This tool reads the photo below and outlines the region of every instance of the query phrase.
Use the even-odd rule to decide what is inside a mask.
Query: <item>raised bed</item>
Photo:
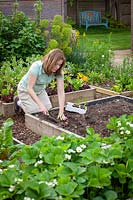
[[[42,119],[42,117],[40,117],[40,113],[34,115],[26,114],[25,117],[25,121],[26,127],[30,129],[37,134],[50,136],[55,135],[59,135],[63,132],[67,134],[73,134],[80,137],[84,137],[85,135],[85,131],[86,127],[92,127],[93,129],[93,124],[94,124],[100,127],[101,124],[105,121],[105,123],[111,117],[116,115],[118,117],[123,114],[132,114],[133,112],[133,99],[124,96],[118,95],[116,96],[108,97],[100,99],[94,100],[92,100],[86,103],[87,109],[87,114],[83,115],[81,115],[65,111],[65,113],[67,116],[69,121],[67,122],[63,122],[55,123],[55,120],[49,120],[47,119],[49,118],[44,115]],[[54,119],[56,119],[58,112],[58,108],[56,108],[51,111],[51,113]],[[110,109],[106,115],[106,110],[109,106],[105,104],[108,103],[112,103],[112,107]],[[106,126],[104,129],[102,126],[103,132],[103,136],[107,136],[108,135],[104,135],[104,131],[106,131]],[[87,117],[90,121],[89,124],[86,124],[86,121]],[[69,126],[71,122],[72,125],[70,129],[69,131],[68,129],[68,124]],[[105,113],[102,113],[103,110],[105,105]],[[95,110],[91,107],[96,106],[97,106]],[[83,129],[83,134],[78,134],[78,132],[81,133],[82,131]],[[108,119],[105,120],[107,114]],[[75,125],[75,132],[73,132],[74,128],[74,127]],[[120,102],[121,103],[117,105],[116,104]],[[72,115],[74,115],[73,117],[72,119]],[[100,118],[97,117],[100,116]],[[85,118],[85,123],[84,121]],[[76,124],[73,123],[78,123]]]

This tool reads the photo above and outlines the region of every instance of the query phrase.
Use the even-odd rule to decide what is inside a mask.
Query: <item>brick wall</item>
[[[131,47],[133,53],[133,0],[131,0]]]
[[[42,0],[43,6],[43,10],[41,14],[41,18],[51,19],[56,15],[62,15],[64,20],[64,0]],[[34,18],[35,14],[34,7],[35,0],[18,0],[19,6],[19,10],[23,11],[28,16],[32,18]],[[1,11],[6,15],[12,15],[13,5],[14,2],[15,4],[15,0],[0,0],[0,11]]]

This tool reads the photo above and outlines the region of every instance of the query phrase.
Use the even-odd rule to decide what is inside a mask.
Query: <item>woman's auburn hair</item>
[[[64,55],[63,51],[57,48],[52,50],[50,52],[44,56],[42,60],[43,62],[43,67],[46,74],[49,75],[52,73],[52,69],[54,68],[58,61],[62,60],[63,62],[60,68],[56,71],[56,75],[62,75],[62,69],[65,65],[66,59]]]

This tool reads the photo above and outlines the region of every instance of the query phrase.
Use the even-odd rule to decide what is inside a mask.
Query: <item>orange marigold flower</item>
[[[85,83],[86,82],[88,81],[88,77],[84,75],[83,74],[82,79]]]

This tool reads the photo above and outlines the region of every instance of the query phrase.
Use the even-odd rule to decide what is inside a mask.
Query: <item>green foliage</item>
[[[126,58],[124,59],[123,64],[120,65],[115,67],[113,70],[114,86],[113,84],[112,90],[119,92],[121,92],[127,90],[132,91],[133,89],[133,77],[132,79],[133,73],[133,59],[128,57],[124,57]]]
[[[110,137],[101,138],[99,134],[96,134],[92,128],[87,129],[88,134],[86,138],[80,138],[73,135],[63,134],[59,136],[55,136],[51,137],[43,136],[40,141],[37,142],[31,146],[23,145],[16,151],[10,155],[10,159],[1,160],[0,165],[0,192],[1,200],[12,198],[13,199],[24,199],[28,198],[37,200],[40,199],[82,199],[99,200],[103,199],[111,200],[132,198],[132,188],[133,166],[133,148],[132,144],[133,138],[132,134],[133,126],[133,116],[129,115],[124,115],[119,118],[112,117],[107,127],[113,131]]]
[[[6,120],[3,124],[3,125],[0,130],[0,149],[3,147],[8,147],[8,146],[13,144],[12,133],[13,120],[9,118],[9,119]]]
[[[7,61],[3,62],[1,69],[1,73],[2,79],[0,79],[0,96],[2,101],[7,102],[12,102],[16,92],[18,84],[23,75],[27,72],[28,68],[28,63],[25,63],[22,59],[16,60],[16,57],[12,57],[12,61]]]
[[[62,19],[62,16],[58,15],[55,15],[53,19],[49,25],[51,28],[52,29],[48,32],[47,33],[46,40],[47,38],[47,50],[46,48],[45,53],[49,52],[50,50],[55,48],[59,48],[63,50],[66,56],[70,54],[72,50],[71,45],[72,28],[71,25],[67,24],[64,23]]]
[[[25,59],[33,54],[40,54],[44,51],[45,47],[45,38],[43,34],[39,28],[38,29],[34,21],[32,21],[21,12],[20,11],[16,11],[13,16],[14,17],[8,16],[4,16],[1,12],[0,15],[0,51],[1,57],[0,62],[4,61],[15,55],[18,59],[22,58]]]

